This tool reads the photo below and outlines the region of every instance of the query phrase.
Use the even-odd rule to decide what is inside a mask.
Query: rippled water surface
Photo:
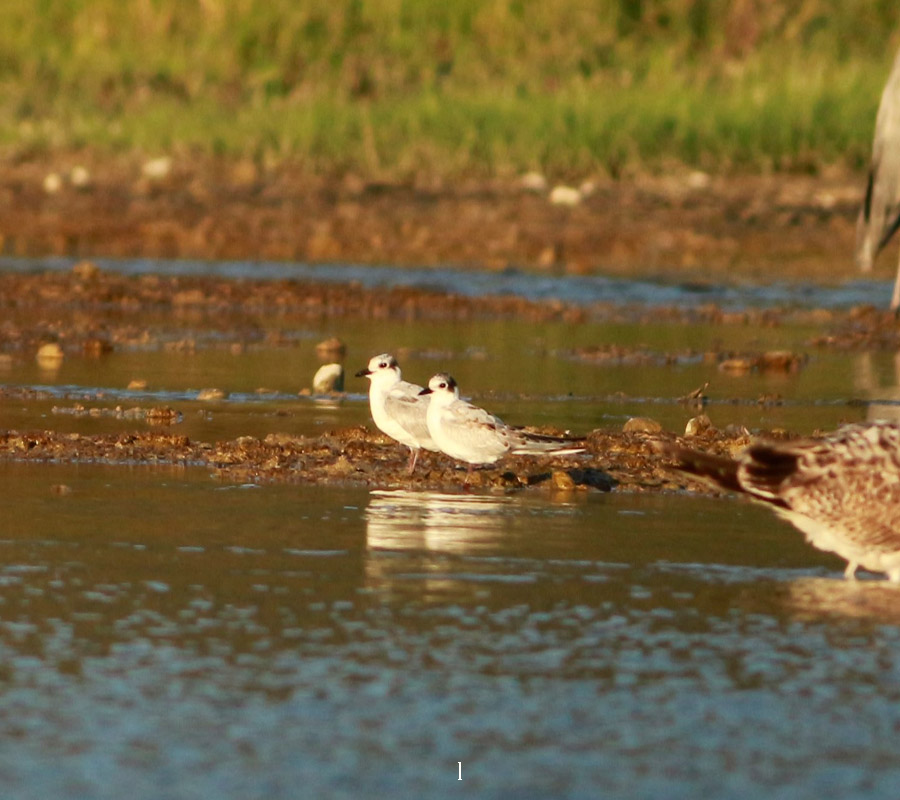
[[[0,779],[4,797],[267,800],[304,797],[655,798],[894,798],[900,775],[900,590],[881,580],[843,581],[840,562],[807,546],[796,531],[755,506],[732,499],[614,493],[454,495],[220,483],[199,469],[5,463],[0,465]],[[226,318],[189,314],[134,320],[149,336],[96,360],[71,353],[51,370],[17,354],[0,362],[0,427],[99,433],[148,429],[129,409],[168,405],[183,415],[172,431],[207,441],[276,432],[303,434],[370,423],[363,381],[347,376],[347,397],[328,404],[297,395],[318,366],[313,344],[333,334],[347,342],[349,374],[382,349],[400,353],[406,377],[422,382],[435,371],[450,370],[466,393],[513,423],[546,423],[584,432],[642,414],[678,431],[697,411],[677,399],[708,381],[706,412],[715,424],[807,431],[893,413],[900,395],[897,363],[892,353],[823,351],[810,345],[814,327],[657,324],[310,322],[285,316]],[[725,374],[703,352],[788,350],[807,358],[798,372]],[[625,347],[621,359],[581,359],[578,348]],[[221,400],[200,400],[200,389],[221,389]]]
[[[193,471],[4,464],[0,474],[8,505],[0,540],[0,778],[10,798],[260,798],[392,796],[564,797],[891,797],[900,773],[894,740],[900,718],[900,592],[882,581],[844,582],[837,561],[809,549],[792,529],[772,520],[765,510],[731,500],[606,495],[487,497],[224,485]]]

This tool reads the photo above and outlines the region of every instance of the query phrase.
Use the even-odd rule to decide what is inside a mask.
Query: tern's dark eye
[[[387,362],[380,362],[378,366],[380,369],[384,369],[388,367],[388,366]]]
[[[442,382],[439,384],[439,388],[447,388],[447,384],[446,382]]]

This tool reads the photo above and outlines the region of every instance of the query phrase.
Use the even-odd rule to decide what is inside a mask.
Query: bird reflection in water
[[[399,491],[374,491],[366,511],[368,548],[388,550],[422,550],[461,554],[489,548],[503,532],[513,526],[515,515],[515,499],[505,496],[464,495],[422,492]]]
[[[830,616],[864,619],[895,623],[900,622],[900,585],[880,580],[839,581],[832,578],[809,577],[790,582],[784,603],[794,615],[804,619],[812,619]]]
[[[519,515],[515,499],[501,496],[481,496],[399,491],[373,492],[366,514],[367,544],[366,575],[370,585],[400,593],[413,592],[417,598],[454,596],[469,597],[486,589],[485,584],[524,580],[519,567],[494,558],[503,548],[502,542],[516,526]]]

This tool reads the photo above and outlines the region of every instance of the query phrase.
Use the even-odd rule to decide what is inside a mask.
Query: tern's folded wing
[[[433,442],[429,433],[426,420],[428,405],[428,397],[401,391],[391,391],[385,399],[385,412],[398,424],[420,443],[420,446],[433,450],[437,449]]]

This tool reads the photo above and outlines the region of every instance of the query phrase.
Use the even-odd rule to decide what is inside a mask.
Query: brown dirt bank
[[[249,161],[175,160],[169,170],[150,174],[134,158],[102,159],[79,153],[3,163],[0,172],[0,238],[4,253],[25,256],[49,255],[263,260],[340,261],[418,265],[451,264],[493,269],[515,266],[564,273],[593,273],[700,280],[795,278],[836,282],[855,275],[852,254],[855,218],[863,191],[863,176],[847,174],[817,176],[779,175],[718,177],[695,173],[619,180],[598,179],[574,207],[550,203],[548,190],[530,191],[518,180],[471,181],[448,184],[438,181],[370,182],[353,175],[326,177],[285,166],[268,171]],[[887,279],[893,259],[885,256],[879,265]]]
[[[440,454],[422,453],[414,477],[406,475],[407,451],[381,434],[360,426],[333,431],[317,437],[293,437],[276,433],[263,439],[247,436],[224,442],[199,442],[168,432],[155,432],[88,435],[43,431],[0,431],[0,461],[165,465],[204,467],[226,481],[267,483],[276,482],[450,491],[461,491],[466,474],[452,460]],[[493,467],[476,470],[470,484],[478,491],[607,491],[658,492],[685,488],[710,493],[706,486],[669,472],[653,445],[661,439],[674,442],[678,437],[665,432],[651,434],[595,430],[586,439],[586,454],[562,457],[509,457]],[[749,443],[747,433],[710,430],[689,440],[691,445],[729,454]]]

